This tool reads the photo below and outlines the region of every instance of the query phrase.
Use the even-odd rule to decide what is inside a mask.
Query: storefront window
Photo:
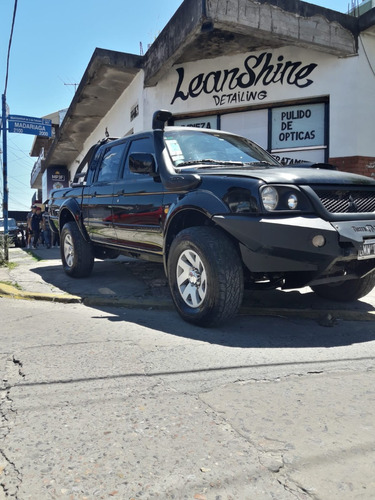
[[[327,150],[325,129],[326,125],[325,112],[325,103],[311,104],[273,108],[271,111],[271,152],[278,160],[285,164],[290,163],[296,163],[305,161],[312,162],[324,162],[326,158],[326,150]]]
[[[216,128],[240,135],[253,141],[270,152],[275,159],[283,164],[292,164],[306,162],[318,163],[325,162],[328,158],[326,103],[303,104],[222,114],[219,118],[215,116],[193,117],[174,121],[176,125],[193,126],[197,128]]]
[[[175,120],[174,125],[177,126],[187,126],[192,127],[199,128],[218,129],[218,119],[216,115],[212,115],[208,116],[187,118],[179,120]]]
[[[268,109],[262,109],[260,110],[249,111],[225,114],[221,118],[221,129],[227,131],[243,136],[255,142],[265,149],[268,147]]]

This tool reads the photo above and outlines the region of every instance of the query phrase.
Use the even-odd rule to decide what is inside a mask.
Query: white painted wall
[[[375,156],[374,152],[375,148],[375,56],[375,36],[367,35],[362,35],[359,44],[360,61],[359,68],[359,87],[357,97],[356,113],[358,121],[358,149],[364,156]]]
[[[101,121],[85,143],[82,152],[70,166],[73,174],[80,161],[91,146],[104,137],[106,126],[111,136],[122,136],[132,131],[137,132],[151,128],[152,116],[156,109],[168,109],[174,114],[205,113],[213,111],[218,114],[247,108],[251,109],[302,101],[310,99],[329,97],[330,106],[329,133],[330,137],[329,148],[329,157],[366,156],[375,157],[374,122],[375,112],[375,37],[363,35],[358,56],[343,58],[305,49],[290,47],[222,57],[210,60],[203,60],[174,66],[154,87],[144,88],[144,75],[142,70],[135,78],[132,83]],[[267,85],[262,80],[246,89],[235,88],[231,90],[225,87],[222,92],[200,93],[198,97],[176,98],[172,104],[179,78],[177,68],[183,68],[184,77],[180,90],[186,96],[190,80],[199,89],[198,81],[201,75],[212,73],[209,81],[212,87],[215,71],[217,76],[222,76],[224,71],[239,68],[243,82],[250,77],[244,65],[246,59],[251,55],[250,64],[258,60],[259,66],[253,70],[257,75],[262,64],[258,57],[263,53],[270,54],[270,64],[284,66],[287,62],[300,63],[297,71],[301,70],[299,85],[288,83],[285,77],[283,82],[276,81]],[[249,136],[249,125],[246,121],[246,114],[238,116],[238,123],[234,123],[235,113],[222,121],[226,124],[231,123],[231,130]],[[224,96],[247,90],[257,94],[251,101],[228,103],[225,97],[222,103],[217,102]],[[261,129],[265,123],[255,124],[254,135],[255,140],[265,146],[266,142],[261,140]],[[130,122],[130,110],[137,102],[139,106],[139,116]]]
[[[71,177],[72,179],[81,161],[92,146],[105,137],[105,130],[108,129],[110,137],[122,137],[130,133],[135,133],[143,130],[143,92],[144,73],[141,70],[135,77],[132,83],[114,104],[107,114],[99,123],[95,129],[85,142],[82,151],[73,162],[69,166],[69,170],[72,172]],[[137,102],[139,106],[139,114],[132,122],[130,119],[130,113],[131,109]]]
[[[253,101],[230,104],[217,104],[218,97],[242,89],[227,90],[223,92],[206,94],[202,92],[198,97],[189,97],[185,100],[178,98],[171,104],[177,87],[179,76],[175,68],[184,68],[184,79],[180,90],[186,95],[189,82],[200,74],[206,75],[210,72],[224,71],[226,69],[240,68],[240,72],[245,73],[244,61],[249,54],[242,54],[235,56],[225,56],[212,60],[203,60],[175,66],[155,87],[145,89],[144,95],[145,103],[145,123],[149,126],[153,109],[162,108],[169,109],[175,114],[181,114],[214,111],[220,113],[242,108],[246,106],[257,107],[265,105],[282,104],[288,101],[301,101],[312,98],[329,97],[330,105],[330,119],[329,123],[330,145],[330,157],[363,156],[375,156],[375,142],[373,136],[375,109],[375,78],[373,73],[375,66],[375,37],[363,36],[364,44],[373,69],[371,69],[362,47],[359,48],[359,55],[348,58],[342,58],[314,51],[292,47],[254,52],[255,57],[263,52],[272,53],[272,63],[276,66],[282,56],[282,61],[301,62],[301,67],[307,67],[311,64],[317,65],[306,78],[312,81],[311,84],[302,88],[295,85],[289,85],[286,81],[273,83],[266,85],[259,83],[247,89],[257,93],[257,98]],[[240,132],[236,126],[236,133]]]

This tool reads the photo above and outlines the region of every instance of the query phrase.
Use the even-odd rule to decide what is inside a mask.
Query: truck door
[[[159,178],[148,174],[134,173],[129,170],[129,156],[133,153],[154,153],[153,137],[151,135],[130,140],[129,148],[127,152],[122,176],[114,192],[113,206],[114,214],[113,218],[118,244],[124,247],[162,255],[162,232],[161,225],[163,214],[163,186]]]
[[[95,160],[98,162],[92,185],[85,187],[83,203],[86,207],[85,214],[85,223],[92,241],[100,243],[112,244],[116,242],[114,226],[113,225],[113,213],[112,206],[114,187],[117,181],[124,157],[125,147],[124,143],[117,143],[113,145],[109,144],[101,151],[100,158]]]

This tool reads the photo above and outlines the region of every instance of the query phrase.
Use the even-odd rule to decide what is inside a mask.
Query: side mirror
[[[156,173],[156,167],[155,160],[153,155],[149,153],[132,153],[129,158],[129,168],[131,172],[136,173],[144,174],[148,174],[152,175]]]
[[[73,180],[70,184],[71,188],[72,187],[82,186],[86,184],[85,180],[84,179],[86,175],[86,172],[82,172],[80,173],[76,173]]]

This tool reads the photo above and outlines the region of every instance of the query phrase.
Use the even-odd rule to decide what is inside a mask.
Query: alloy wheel
[[[191,250],[186,250],[180,254],[177,264],[177,281],[178,289],[184,301],[189,307],[196,308],[200,307],[206,296],[207,290],[207,278],[205,268],[201,259],[195,251]]]
[[[71,268],[73,266],[74,262],[74,249],[72,236],[70,234],[66,234],[64,241],[64,246],[63,248],[64,252],[64,256],[67,266]]]

